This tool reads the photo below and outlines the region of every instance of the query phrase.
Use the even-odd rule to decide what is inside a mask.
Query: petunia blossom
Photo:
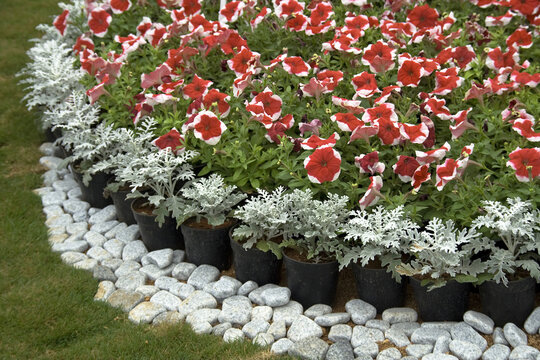
[[[225,118],[229,114],[230,110],[230,106],[227,102],[230,100],[230,96],[224,93],[219,92],[217,89],[210,89],[204,96],[202,101],[205,108],[209,110],[214,107],[213,111],[217,110],[220,114],[221,118]]]
[[[278,120],[281,114],[282,106],[282,101],[280,97],[273,93],[268,87],[263,91],[256,95],[248,105],[252,106],[249,110],[254,116],[261,115],[265,115],[269,117],[272,121]],[[256,110],[253,106],[257,106]]]
[[[232,1],[226,3],[224,7],[220,10],[219,15],[219,21],[225,23],[233,23],[237,21],[239,17],[243,14],[243,10],[246,5],[243,1]]]
[[[213,112],[207,111],[200,111],[195,117],[191,126],[192,126],[194,133],[195,137],[203,141],[209,145],[216,145],[219,141],[223,133],[227,128],[225,124],[221,121],[218,118]]]
[[[381,119],[385,119],[389,120],[393,122],[398,122],[398,117],[396,111],[395,113],[395,108],[394,104],[390,103],[383,103],[371,108],[366,109],[361,119],[365,122],[370,122],[372,123]]]
[[[298,56],[289,57],[285,58],[282,62],[283,69],[288,73],[297,76],[304,77],[308,75],[311,68],[306,62],[304,62],[302,58]]]
[[[418,6],[414,8],[409,12],[407,16],[407,20],[418,28],[434,27],[437,23],[438,17],[439,15],[437,11],[426,4],[427,5]]]
[[[379,161],[379,155],[378,151],[374,151],[367,154],[362,154],[359,156],[355,157],[355,164],[359,169],[360,173],[365,173],[373,175],[377,173],[382,174],[385,169],[385,164]]]
[[[172,128],[169,132],[159,137],[152,141],[152,144],[160,149],[164,149],[169,148],[176,154],[184,150],[184,142],[185,142],[184,138],[181,134],[176,128]]]
[[[359,201],[359,205],[362,210],[364,210],[368,207],[376,204],[381,196],[383,195],[379,192],[383,185],[382,177],[377,175],[378,176],[370,176],[370,184],[366,192],[363,197]]]
[[[417,193],[419,190],[422,184],[430,180],[431,178],[431,174],[429,170],[429,164],[424,164],[417,168],[413,174],[411,182],[412,188],[413,186],[413,191]]]
[[[394,68],[395,64],[395,60],[396,50],[383,41],[378,41],[375,43],[370,45],[364,49],[364,53],[362,57],[362,63],[367,66],[369,66],[371,71],[377,73],[385,72]]]
[[[414,173],[419,166],[420,168],[420,163],[413,157],[410,156],[400,155],[397,162],[392,167],[394,173],[397,174],[401,181],[406,182],[410,182]]]
[[[514,130],[529,141],[536,142],[540,142],[540,132],[535,132],[533,128],[534,124],[534,120],[529,119],[520,118],[513,121],[512,128]]]
[[[321,184],[325,182],[331,182],[337,180],[341,171],[341,156],[334,148],[327,146],[325,147],[318,148],[304,160],[304,167],[307,171],[308,177],[311,182]]]
[[[260,54],[253,52],[246,47],[243,47],[240,51],[236,53],[234,57],[227,61],[229,68],[235,72],[236,76],[241,76],[249,71],[253,71],[259,60]]]
[[[515,174],[519,182],[528,182],[533,179],[540,178],[540,148],[528,148],[522,149],[518,147],[513,151],[509,155],[509,159],[506,164],[508,166],[515,170]]]
[[[109,74],[105,75],[100,84],[97,85],[86,91],[86,94],[89,98],[91,104],[93,104],[103,95],[110,95],[108,91],[106,90],[104,86],[106,85],[109,80]]]
[[[53,24],[55,28],[59,31],[60,35],[64,36],[65,31],[67,26],[67,18],[69,14],[69,10],[65,9],[61,14],[54,19]]]
[[[110,5],[112,10],[114,14],[120,14],[130,9],[132,5],[131,1],[129,0],[110,0]]]
[[[353,77],[351,81],[357,96],[364,98],[369,98],[375,93],[379,91],[376,80],[374,75],[367,72],[363,72],[358,74]]]
[[[422,77],[427,75],[427,73],[424,69],[421,64],[415,61],[411,60],[404,60],[400,65],[397,76],[397,84],[400,86],[417,87],[419,84]]]
[[[438,165],[436,168],[436,186],[439,191],[441,191],[449,181],[453,180],[457,177],[458,173],[457,172],[459,164],[456,160],[450,158],[445,160],[444,164]]]
[[[408,140],[412,143],[418,144],[422,144],[426,140],[429,135],[429,130],[426,124],[422,123],[416,125],[404,123],[399,123],[400,130],[400,134],[404,140]]]
[[[157,69],[148,74],[141,74],[141,86],[143,89],[147,89],[151,87],[156,85],[160,85],[167,81],[171,79],[171,68],[168,64],[164,63],[156,68]]]
[[[200,78],[196,75],[194,75],[192,82],[184,87],[183,91],[183,95],[185,99],[191,98],[192,99],[197,99],[205,95],[208,91],[208,89],[214,82]]]
[[[445,142],[443,146],[437,149],[430,150],[426,152],[418,151],[415,152],[417,161],[422,165],[440,161],[445,157],[448,151],[450,151],[451,147],[449,143]]]
[[[350,113],[337,113],[331,116],[331,120],[337,123],[338,127],[343,131],[350,132],[354,131],[358,127],[364,125],[364,122],[357,118],[354,114]]]
[[[88,26],[95,36],[100,37],[104,37],[106,34],[110,25],[112,18],[108,12],[101,8],[97,8],[90,13],[88,19]]]
[[[359,100],[351,100],[338,97],[334,96],[332,96],[332,102],[334,105],[342,107],[354,114],[360,114],[364,112],[365,110],[364,108],[360,106],[362,102]]]
[[[311,150],[319,148],[325,146],[334,147],[334,146],[340,138],[338,134],[334,132],[331,136],[326,139],[320,137],[316,135],[313,135],[306,139],[301,143],[301,147],[306,150]]]

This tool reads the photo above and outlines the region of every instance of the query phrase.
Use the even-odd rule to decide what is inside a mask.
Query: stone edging
[[[44,155],[39,162],[50,170],[43,175],[45,186],[34,191],[41,197],[52,250],[61,254],[62,261],[75,267],[94,272],[93,276],[100,280],[95,300],[104,301],[129,313],[129,319],[136,323],[188,322],[196,333],[221,335],[226,342],[247,339],[262,346],[270,346],[275,354],[288,354],[306,359],[336,360],[341,359],[408,359],[440,360],[451,359],[525,359],[540,360],[540,351],[527,344],[527,334],[510,322],[502,328],[494,328],[493,321],[486,315],[472,311],[465,313],[463,322],[418,323],[416,310],[409,308],[396,308],[383,311],[382,320],[375,319],[377,310],[371,305],[357,298],[348,302],[344,313],[333,313],[329,305],[315,305],[304,311],[302,305],[290,299],[290,289],[271,284],[260,287],[252,280],[243,284],[235,278],[220,275],[219,269],[209,265],[198,266],[183,261],[186,254],[181,250],[164,249],[149,253],[139,238],[138,226],[118,223],[114,206],[98,209],[79,199],[82,193],[69,171],[56,169],[61,159],[54,157],[55,147],[47,142],[40,149]],[[531,334],[540,334],[540,306],[534,310],[525,323],[525,331]],[[481,334],[492,334],[495,344],[490,347]],[[326,331],[328,342],[320,339]],[[380,352],[381,343],[388,345]]]

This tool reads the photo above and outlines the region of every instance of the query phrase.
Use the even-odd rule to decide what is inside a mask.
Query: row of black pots
[[[232,252],[236,278],[242,282],[252,280],[261,285],[269,283],[279,283],[282,263],[274,254],[256,249],[245,249],[230,237],[230,227],[214,229],[201,229],[183,224],[178,228],[175,220],[169,216],[160,227],[155,220],[155,215],[151,215],[135,210],[139,206],[131,199],[125,199],[129,192],[121,190],[110,195],[116,208],[119,220],[131,224],[137,223],[144,243],[150,251],[166,248],[185,249],[188,261],[197,265],[210,264],[223,271],[230,267],[230,256]],[[291,291],[291,297],[306,307],[319,303],[332,304],[336,293],[338,274],[338,266],[337,262],[315,264],[298,261],[284,253],[283,257],[287,274],[287,284]],[[503,325],[509,321],[521,326],[533,309],[536,287],[534,279],[528,278],[522,280],[509,282],[508,287],[488,281],[479,286],[482,311],[493,319],[496,325]],[[464,313],[468,308],[470,285],[449,281],[445,286],[430,291],[415,278],[409,278],[420,316],[425,321],[460,321]],[[403,306],[405,298],[406,278],[399,285],[385,269],[364,268],[353,263],[353,269],[358,297],[367,302],[374,305],[379,313],[388,308]],[[103,190],[108,180],[107,175],[99,173],[93,176],[87,187],[82,182],[82,175],[73,170],[74,177],[81,187],[83,199],[95,207],[103,207],[111,204],[111,199],[103,197]]]

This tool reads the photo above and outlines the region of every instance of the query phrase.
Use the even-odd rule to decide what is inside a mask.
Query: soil
[[[308,259],[305,253],[302,253],[293,249],[286,248],[282,251],[284,251],[288,257],[299,262],[310,263],[328,263],[336,261],[332,258],[323,254],[323,255],[319,257],[318,261],[314,261],[314,259]]]
[[[147,202],[143,199],[138,199],[134,201],[132,205],[136,212],[145,214],[150,216],[154,215],[153,211],[155,210],[155,207],[148,202]]]
[[[184,225],[194,228],[207,229],[221,229],[233,226],[236,222],[236,221],[232,219],[228,219],[222,224],[217,226],[213,226],[209,224],[206,218],[202,217],[198,223],[195,218],[191,218],[185,221]]]

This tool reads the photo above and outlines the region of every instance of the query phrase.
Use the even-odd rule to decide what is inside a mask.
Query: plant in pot
[[[343,226],[349,215],[347,207],[348,197],[330,193],[324,201],[314,199],[312,190],[300,190],[296,189],[289,196],[289,201],[293,218],[293,224],[296,230],[294,236],[290,237],[282,242],[284,261],[287,273],[287,282],[290,289],[292,298],[300,302],[306,307],[321,303],[332,305],[335,296],[339,272],[336,258],[342,256],[344,245],[339,236]]]
[[[343,231],[345,235],[343,256],[339,257],[340,269],[352,264],[359,298],[375,306],[379,313],[388,308],[402,306],[405,298],[405,281],[397,271],[396,266],[403,262],[405,255],[402,249],[407,249],[410,245],[410,237],[406,235],[408,231],[416,230],[418,226],[407,217],[402,206],[390,210],[382,206],[378,206],[370,212],[363,210],[350,212],[351,217],[343,227]]]
[[[108,157],[90,167],[92,171],[101,172],[108,172],[113,175],[105,188],[105,196],[110,196],[115,206],[118,220],[130,225],[136,223],[131,207],[134,199],[126,197],[131,191],[129,184],[123,181],[118,181],[118,175],[132,159],[145,155],[156,150],[151,140],[156,136],[154,134],[156,123],[153,118],[146,118],[138,123],[135,129],[121,128],[115,129],[116,136],[120,141],[116,141],[117,147],[116,151],[111,151]]]
[[[143,242],[150,251],[166,248],[178,249],[184,247],[182,235],[175,218],[183,216],[183,207],[184,203],[180,191],[185,182],[191,180],[195,177],[192,165],[188,162],[196,156],[196,152],[190,150],[174,151],[169,146],[162,149],[156,149],[133,159],[122,169],[116,174],[118,182],[130,185],[132,192],[126,197],[136,199],[132,204],[132,210],[140,231]]]
[[[476,281],[478,275],[484,271],[484,266],[479,259],[473,259],[473,247],[469,246],[473,240],[481,235],[473,229],[465,229],[458,231],[451,219],[444,223],[441,219],[432,218],[423,230],[414,229],[407,232],[410,239],[410,245],[408,249],[411,259],[396,266],[396,271],[403,275],[409,276],[410,281],[419,310],[420,315],[423,321],[459,321],[467,309],[470,286],[470,282]]]
[[[477,251],[482,251],[485,255],[483,261],[486,268],[485,278],[490,280],[481,283],[479,287],[483,311],[492,318],[497,325],[501,326],[511,321],[520,327],[534,308],[536,283],[540,281],[540,211],[533,208],[529,201],[524,201],[519,198],[507,198],[508,206],[498,201],[484,201],[481,206],[485,213],[477,217],[472,224],[473,228],[479,230],[487,236],[475,240],[474,245]]]
[[[289,197],[282,186],[271,192],[260,189],[258,195],[248,198],[244,204],[235,210],[234,217],[240,221],[239,225],[232,230],[231,243],[233,254],[236,278],[241,281],[253,280],[260,285],[271,283],[279,283],[282,259],[279,243],[286,240],[296,232],[290,207]]]
[[[221,270],[229,269],[231,249],[229,235],[230,230],[236,222],[231,216],[233,207],[246,198],[246,194],[238,192],[236,186],[227,186],[221,176],[217,174],[212,174],[208,177],[200,178],[186,184],[181,190],[185,203],[183,207],[183,217],[175,219],[181,224],[181,229],[184,239],[187,260],[197,265],[206,264],[215,266]]]

